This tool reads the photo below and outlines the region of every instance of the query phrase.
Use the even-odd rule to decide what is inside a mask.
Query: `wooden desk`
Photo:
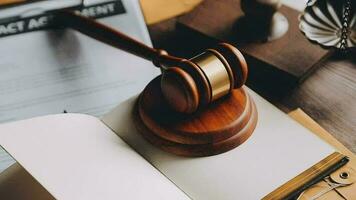
[[[356,153],[356,59],[346,58],[341,58],[337,56],[334,56],[322,62],[320,67],[305,81],[295,89],[283,95],[274,94],[269,91],[275,88],[263,88],[258,92],[281,109],[287,112],[299,107],[303,110],[337,139],[353,152]],[[201,38],[190,40],[186,33],[178,30],[176,26],[177,17],[149,26],[149,31],[155,47],[167,49],[171,54],[189,57],[205,48],[214,42],[202,36]],[[249,86],[253,85],[253,80],[250,80]]]

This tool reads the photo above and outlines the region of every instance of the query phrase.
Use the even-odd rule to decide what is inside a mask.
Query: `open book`
[[[14,50],[0,48],[5,61],[0,66],[9,68],[8,74],[0,74],[0,80],[14,82],[13,87],[5,87],[1,89],[0,121],[12,121],[16,119],[61,112],[64,108],[71,112],[82,112],[92,114],[54,114],[0,125],[0,145],[56,199],[260,199],[325,158],[334,153],[334,149],[319,139],[255,93],[249,90],[256,104],[259,116],[258,124],[252,136],[244,143],[231,151],[215,156],[196,158],[179,157],[165,152],[151,145],[141,137],[132,121],[131,112],[137,96],[146,84],[159,73],[151,64],[133,56],[97,42],[78,33],[70,31],[62,35],[52,32],[43,31],[16,36],[16,40],[9,38],[0,39],[2,46],[15,46]],[[123,1],[127,13],[120,18],[110,17],[101,21],[114,26],[124,27],[128,33],[149,44],[147,31],[144,27],[142,16],[137,15],[138,1]],[[27,45],[19,47],[13,43],[26,41]],[[13,55],[21,55],[23,59],[14,59]],[[137,23],[133,25],[129,20],[135,19]],[[107,113],[100,117],[93,117],[102,113]],[[17,79],[20,75],[26,79]],[[30,49],[37,47],[36,52]],[[105,111],[114,107],[111,112]]]
[[[260,199],[334,152],[332,148],[256,94],[250,91],[255,101],[259,114],[259,119],[255,132],[246,142],[231,151],[215,156],[196,158],[179,157],[156,148],[144,140],[135,128],[131,114],[136,97],[132,97],[123,102],[101,119],[92,116],[81,114],[62,114],[46,116],[0,125],[0,145],[11,155],[42,185],[57,199],[196,199]]]

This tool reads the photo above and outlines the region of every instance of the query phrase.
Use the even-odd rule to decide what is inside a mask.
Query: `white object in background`
[[[306,6],[306,5],[308,1],[309,0],[282,0],[282,3],[286,5],[299,11],[303,11]]]

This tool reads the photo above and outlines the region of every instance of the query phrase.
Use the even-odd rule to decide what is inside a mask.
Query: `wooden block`
[[[315,68],[320,61],[329,55],[329,51],[323,49],[319,46],[308,41],[303,34],[299,31],[298,24],[298,20],[299,12],[283,5],[279,11],[285,15],[289,22],[289,30],[282,38],[269,42],[247,42],[239,39],[239,34],[242,35],[241,27],[236,28],[238,19],[241,21],[244,14],[241,9],[239,0],[206,0],[191,12],[183,16],[178,20],[180,28],[201,35],[205,35],[215,40],[227,41],[236,45],[246,56],[254,79],[264,78],[266,75],[270,76],[270,81],[280,81],[277,79],[282,79],[289,84],[294,85],[306,78]],[[266,70],[268,73],[272,74],[266,74]]]
[[[136,126],[144,138],[157,147],[165,151],[179,155],[192,157],[201,156],[209,156],[219,154],[235,148],[244,142],[252,135],[258,119],[256,108],[252,99],[243,88],[233,90],[232,93],[224,98],[218,100],[193,114],[186,115],[177,113],[170,109],[168,105],[164,100],[160,87],[160,76],[149,83],[140,96],[134,112],[134,118]]]

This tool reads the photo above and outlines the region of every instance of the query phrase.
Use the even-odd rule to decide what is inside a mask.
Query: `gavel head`
[[[212,102],[228,94],[235,88],[241,87],[245,82],[247,78],[247,74],[248,70],[246,62],[240,51],[230,44],[224,43],[220,43],[216,48],[208,49],[205,52],[190,59],[180,59],[175,66],[165,68],[162,73],[161,84],[161,90],[166,101],[173,110],[183,113],[192,113]]]

